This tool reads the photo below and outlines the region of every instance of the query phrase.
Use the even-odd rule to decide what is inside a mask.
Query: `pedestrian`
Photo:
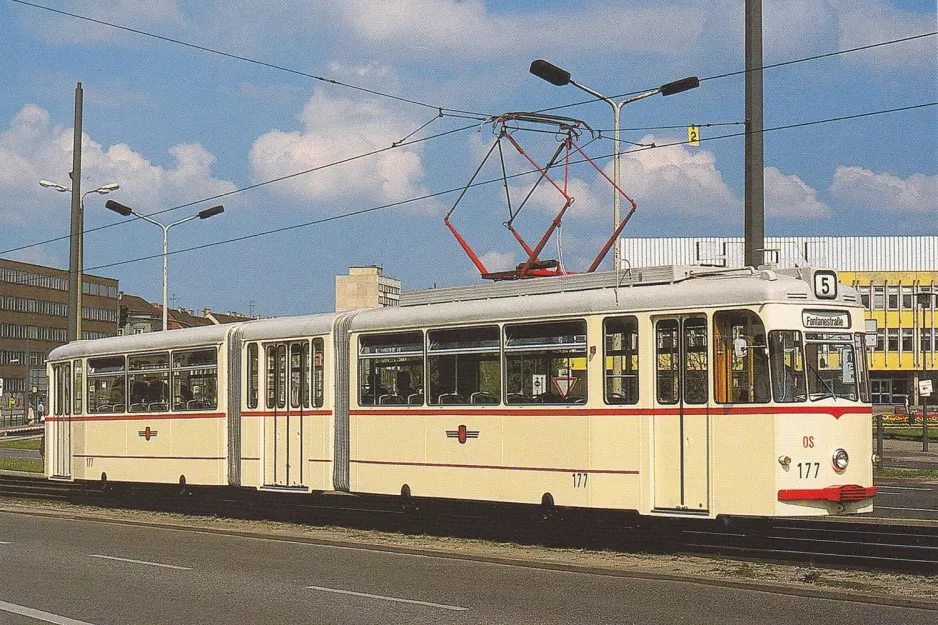
[[[29,405],[27,411],[27,416],[26,421],[27,425],[32,425],[35,420],[35,415],[34,410],[32,405]]]
[[[44,422],[44,405],[42,400],[40,399],[37,406],[37,411],[39,419],[39,422]]]

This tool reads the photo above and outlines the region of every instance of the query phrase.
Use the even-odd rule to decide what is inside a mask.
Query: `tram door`
[[[707,512],[709,499],[709,465],[708,362],[707,321],[705,317],[683,316],[655,319],[656,358],[656,378],[655,413],[653,417],[654,463],[654,509],[677,510],[688,512]]]
[[[49,407],[52,414],[50,438],[47,442],[47,448],[51,451],[53,460],[51,477],[59,477],[63,478],[71,476],[71,377],[70,372],[71,368],[69,364],[64,364],[53,367],[54,398],[53,405]]]
[[[267,413],[264,419],[265,485],[284,487],[300,487],[304,485],[303,441],[304,409],[308,405],[309,355],[309,342],[273,343],[266,346],[266,400]]]

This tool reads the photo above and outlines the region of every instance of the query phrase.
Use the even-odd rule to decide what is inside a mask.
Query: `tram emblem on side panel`
[[[465,444],[467,439],[475,439],[479,437],[479,431],[468,431],[465,425],[459,425],[457,430],[447,430],[446,433],[448,438],[457,438],[460,444]]]

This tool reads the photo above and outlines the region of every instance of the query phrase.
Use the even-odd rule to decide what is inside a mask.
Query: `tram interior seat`
[[[404,398],[398,395],[385,394],[379,397],[379,404],[402,404],[406,403]]]
[[[461,404],[466,403],[465,398],[461,395],[457,393],[444,393],[439,396],[438,401],[441,404]]]
[[[422,405],[424,400],[423,399],[423,392],[412,393],[412,394],[408,395],[407,399],[407,403],[411,405]]]
[[[499,404],[499,399],[497,396],[490,393],[479,391],[480,392],[475,392],[470,395],[470,403],[475,404]]]
[[[157,402],[153,402],[148,404],[148,410],[153,412],[168,411],[168,403],[161,401]]]
[[[534,399],[522,393],[507,393],[507,403],[511,404],[515,404],[532,403]]]
[[[145,412],[147,409],[147,404],[140,402],[136,402],[130,404],[129,412]]]

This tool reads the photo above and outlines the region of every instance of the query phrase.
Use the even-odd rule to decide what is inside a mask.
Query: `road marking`
[[[138,560],[118,557],[96,554],[92,554],[88,557],[91,557],[112,560],[158,567],[180,570],[191,570],[191,568],[167,564],[158,563]]]
[[[11,544],[10,542],[6,541],[0,541],[0,544],[6,545]]]
[[[912,487],[907,487],[887,485],[882,485],[877,488],[884,489],[903,490],[920,491],[924,491],[929,492],[935,489],[928,488]]]
[[[26,607],[2,601],[0,601],[0,610],[20,615],[37,620],[58,625],[93,625],[89,623]]]
[[[382,600],[403,603],[420,605],[455,611],[468,611],[469,608],[407,599],[384,596],[323,587],[315,586],[308,586],[307,589],[355,596]]]

